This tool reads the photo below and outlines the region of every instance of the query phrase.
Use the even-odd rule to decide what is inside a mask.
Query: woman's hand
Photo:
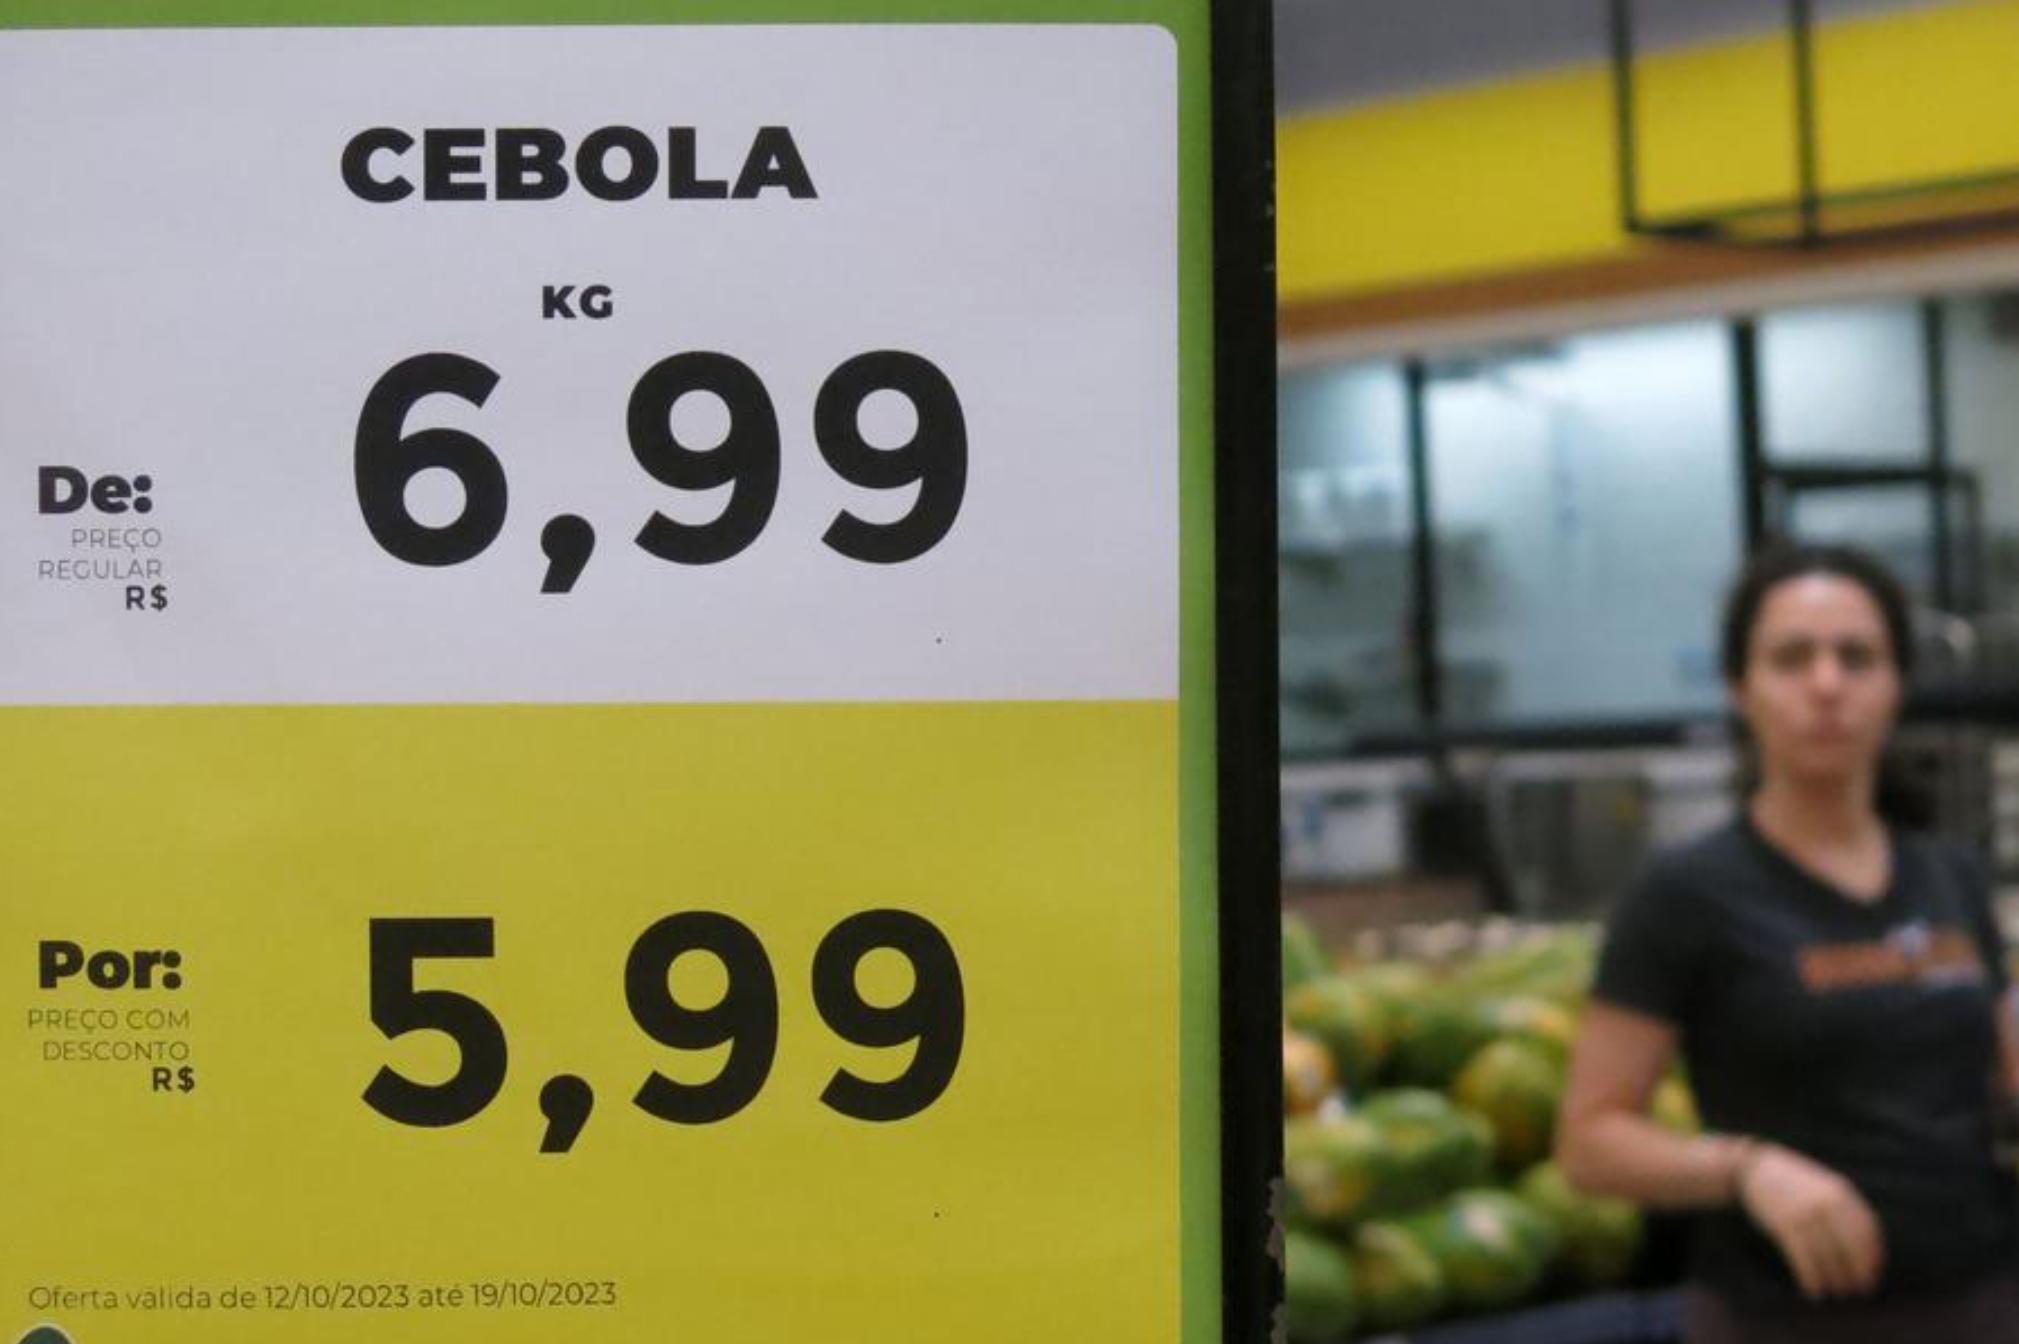
[[[1755,1223],[1773,1239],[1788,1262],[1803,1293],[1812,1299],[1863,1295],[1876,1287],[1884,1253],[1882,1233],[1876,1215],[1855,1187],[1841,1175],[1795,1152],[1770,1144],[1760,1149],[1742,1169],[1737,1185],[1738,1201]]]

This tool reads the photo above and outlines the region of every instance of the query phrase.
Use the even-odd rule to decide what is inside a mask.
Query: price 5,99
[[[765,384],[749,366],[724,352],[690,351],[664,358],[644,373],[631,392],[626,417],[631,454],[650,477],[674,491],[704,492],[730,487],[717,516],[695,524],[653,511],[635,535],[635,545],[664,562],[688,566],[715,565],[741,553],[762,535],[779,496],[783,443],[777,413]],[[821,538],[830,549],[857,562],[886,565],[916,560],[938,545],[954,526],[965,496],[969,445],[961,402],[951,382],[933,362],[913,353],[882,349],[847,359],[826,378],[816,396],[812,426],[816,445],[828,468],[848,484],[878,492],[917,487],[911,507],[902,517],[879,523],[843,510]],[[406,418],[420,400],[441,393],[481,407],[501,380],[495,369],[462,354],[435,352],[404,359],[378,379],[364,401],[355,436],[354,477],[360,512],[373,539],[392,557],[417,566],[446,567],[474,559],[498,538],[506,522],[510,492],[505,466],[486,443],[464,430],[440,426],[405,432]],[[543,592],[569,592],[587,564],[595,544],[594,526],[576,514],[557,514],[544,525],[540,543],[549,563]],[[690,394],[712,394],[728,411],[729,429],[720,444],[704,449],[681,444],[669,423],[674,406]],[[915,413],[917,428],[907,443],[874,445],[861,432],[860,413],[869,397],[886,391],[904,397]],[[418,474],[446,470],[461,484],[460,513],[445,523],[423,522],[410,511],[406,489]]]
[[[767,951],[749,927],[719,911],[688,911],[667,916],[643,932],[630,949],[622,976],[627,1006],[640,1031],[665,1047],[691,1052],[730,1047],[716,1077],[692,1084],[651,1071],[632,1097],[635,1106],[662,1121],[693,1126],[726,1120],[749,1105],[764,1087],[777,1053],[780,1008],[776,979]],[[959,962],[941,930],[921,916],[894,908],[852,914],[827,933],[812,958],[811,989],[814,1006],[829,1029],[845,1041],[872,1049],[916,1045],[908,1067],[892,1079],[876,1082],[838,1067],[819,1096],[823,1105],[859,1121],[888,1122],[914,1117],[946,1092],[960,1060],[966,1010]],[[454,1041],[461,1057],[455,1074],[440,1083],[421,1083],[383,1066],[362,1094],[366,1104],[388,1119],[411,1126],[445,1127],[471,1120],[498,1096],[507,1076],[509,1051],[504,1027],[490,1010],[468,994],[415,987],[416,964],[427,959],[488,959],[494,954],[494,921],[489,918],[382,918],[370,922],[370,1018],[389,1040],[418,1031],[438,1031]],[[594,1093],[583,1079],[563,1074],[546,1082],[540,1099],[549,1124],[543,1151],[565,1151],[587,1121]],[[668,977],[676,960],[691,953],[714,957],[726,972],[728,986],[717,1003],[692,1008],[675,1000]],[[912,989],[900,1003],[873,1005],[857,989],[857,971],[864,958],[879,949],[898,952],[912,967]]]

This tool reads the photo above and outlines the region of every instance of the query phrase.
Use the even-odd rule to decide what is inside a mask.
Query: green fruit
[[[1509,1306],[1529,1296],[1540,1284],[1558,1244],[1558,1233],[1546,1218],[1504,1191],[1474,1190],[1461,1193],[1442,1207],[1408,1220],[1404,1225],[1435,1260],[1442,1275],[1449,1303],[1462,1309],[1483,1310]]]
[[[1288,994],[1285,1005],[1286,1020],[1293,1029],[1321,1040],[1332,1055],[1340,1081],[1349,1089],[1362,1088],[1376,1076],[1389,1051],[1389,1016],[1378,995],[1352,978],[1330,977],[1307,982]]]
[[[1355,1321],[1354,1275],[1351,1260],[1344,1250],[1316,1236],[1292,1230],[1285,1235],[1285,1322],[1290,1340],[1305,1344],[1329,1344],[1351,1332]]]
[[[1481,1114],[1493,1128],[1496,1161],[1503,1171],[1516,1172],[1548,1157],[1553,1145],[1555,1121],[1565,1081],[1564,1064],[1545,1047],[1512,1038],[1488,1045],[1470,1060],[1453,1081],[1450,1094],[1458,1104]]]
[[[1374,1332],[1412,1327],[1432,1318],[1443,1309],[1446,1298],[1442,1274],[1429,1252],[1403,1228],[1393,1223],[1372,1222],[1358,1228],[1348,1249],[1354,1278],[1358,1316],[1363,1329]]]
[[[1359,1220],[1393,1207],[1398,1197],[1396,1172],[1382,1133],[1374,1124],[1355,1115],[1333,1118],[1295,1118],[1286,1123],[1284,1135],[1284,1168],[1289,1218],[1295,1225],[1343,1231]]]
[[[1650,1115],[1657,1123],[1674,1132],[1685,1135],[1694,1135],[1701,1132],[1702,1124],[1690,1089],[1680,1077],[1671,1075],[1663,1078],[1656,1086],[1650,1102]]]
[[[1357,1113],[1381,1129],[1399,1173],[1399,1184],[1406,1202],[1400,1211],[1433,1203],[1460,1188],[1485,1182],[1492,1170],[1492,1130],[1480,1118],[1459,1110],[1442,1094],[1425,1089],[1396,1089],[1371,1095]]]
[[[1561,1061],[1567,1061],[1579,1031],[1577,1015],[1552,999],[1530,995],[1518,995],[1489,1001],[1482,1006],[1483,1014],[1492,1026],[1498,1038],[1529,1041],[1545,1048]]]
[[[1597,1288],[1622,1284],[1631,1273],[1642,1244],[1645,1224],[1638,1209],[1626,1201],[1585,1194],[1574,1189],[1555,1162],[1545,1162],[1529,1170],[1519,1182],[1519,1194],[1530,1206],[1551,1220],[1560,1234],[1561,1246],[1557,1259],[1566,1279],[1580,1287]]]
[[[1466,990],[1481,996],[1533,996],[1568,1003],[1580,1000],[1588,987],[1596,962],[1596,942],[1590,931],[1575,929],[1551,933],[1479,959],[1459,974],[1458,981]]]
[[[1295,914],[1285,912],[1281,918],[1282,960],[1282,982],[1285,993],[1303,984],[1330,974],[1331,966],[1322,943],[1307,921]]]
[[[1353,978],[1375,993],[1389,1010],[1391,1019],[1405,1004],[1436,992],[1437,981],[1421,966],[1407,961],[1388,961],[1363,966],[1352,971]]]
[[[1462,1211],[1489,1215],[1503,1222],[1511,1231],[1522,1250],[1544,1268],[1561,1249],[1561,1237],[1553,1221],[1510,1190],[1496,1188],[1476,1188],[1460,1192],[1452,1203]]]
[[[1495,1150],[1495,1132],[1489,1120],[1478,1112],[1462,1107],[1455,1107],[1460,1121],[1467,1132],[1467,1142],[1477,1155],[1468,1169],[1478,1172],[1477,1179],[1466,1183],[1472,1185],[1485,1184],[1493,1174]]]
[[[1451,1120],[1455,1111],[1448,1098],[1435,1091],[1421,1088],[1395,1088],[1381,1091],[1368,1096],[1360,1109],[1364,1117],[1386,1125],[1398,1125],[1408,1123],[1432,1124]]]
[[[1400,1005],[1394,1025],[1395,1043],[1389,1075],[1400,1083],[1426,1087],[1444,1088],[1472,1056],[1495,1038],[1495,1028],[1477,1003],[1442,988]]]

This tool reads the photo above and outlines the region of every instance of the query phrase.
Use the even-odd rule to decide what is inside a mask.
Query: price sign
[[[1214,339],[1211,16],[1205,3],[748,6],[338,3],[135,5],[18,5],[0,23],[0,297],[0,1071],[10,1102],[0,1120],[0,1340],[858,1340],[1217,1339],[1229,1314],[1260,1311],[1267,1095],[1221,1064],[1222,1032],[1267,1051],[1272,975],[1223,1015],[1223,959],[1267,956],[1260,913],[1222,920],[1228,864],[1265,855],[1216,802],[1229,770],[1268,754],[1223,741],[1263,684],[1214,648],[1229,575],[1257,553],[1226,511],[1266,487],[1267,451],[1237,472],[1217,453],[1243,351],[1266,362],[1266,303],[1223,279],[1226,311],[1263,315],[1254,340]]]

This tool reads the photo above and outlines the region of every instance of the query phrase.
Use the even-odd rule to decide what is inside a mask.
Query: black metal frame
[[[1765,491],[1767,457],[1764,439],[1764,415],[1760,368],[1758,322],[1747,316],[1731,323],[1730,340],[1735,394],[1736,426],[1740,458],[1742,506],[1742,533],[1748,553],[1760,545],[1768,530]]]
[[[1426,724],[1440,723],[1443,713],[1442,663],[1439,653],[1440,617],[1435,546],[1433,540],[1433,504],[1430,479],[1427,416],[1428,364],[1421,358],[1411,358],[1404,365],[1407,446],[1412,534],[1411,545],[1413,669],[1419,715]]]
[[[1775,534],[1785,533],[1789,509],[1798,496],[1836,490],[1853,490],[1880,487],[1917,487],[1926,491],[1933,520],[1929,541],[1934,605],[1943,611],[1975,610],[1975,595],[1982,591],[1975,557],[1980,545],[1981,488],[1975,471],[1967,468],[1891,466],[1817,462],[1795,466],[1770,468],[1766,478],[1769,531]],[[1959,574],[1956,564],[1957,530],[1951,517],[1952,509],[1961,509],[1964,520],[1961,530],[1965,553],[1973,558]]]
[[[1934,604],[1944,611],[1975,611],[1981,596],[1981,489],[1976,471],[1952,465],[1947,403],[1947,348],[1942,306],[1938,299],[1926,299],[1920,306],[1924,380],[1927,391],[1926,439],[1923,452],[1906,454],[1895,460],[1806,460],[1796,464],[1776,464],[1763,455],[1748,461],[1747,494],[1759,503],[1758,526],[1748,525],[1748,549],[1754,549],[1775,533],[1783,532],[1792,501],[1803,493],[1893,486],[1918,487],[1927,494]],[[1958,573],[1956,513],[1961,508],[1965,564]],[[1756,362],[1756,348],[1745,357]],[[1756,386],[1757,371],[1747,374]]]
[[[1274,1198],[1282,1163],[1280,1027],[1278,680],[1272,15],[1269,6],[1248,0],[1212,0],[1214,454],[1217,717],[1222,1340],[1229,1344],[1266,1344],[1283,1296],[1281,1238]]]
[[[2019,222],[2019,166],[1996,166],[1974,174],[1912,180],[1846,191],[1826,191],[1820,177],[1820,139],[1815,109],[1814,0],[1786,0],[1795,140],[1794,191],[1790,197],[1653,217],[1641,208],[1638,134],[1636,0],[1608,0],[1620,218],[1628,234],[1671,240],[1813,248],[1832,241],[1851,238],[1927,236]]]

